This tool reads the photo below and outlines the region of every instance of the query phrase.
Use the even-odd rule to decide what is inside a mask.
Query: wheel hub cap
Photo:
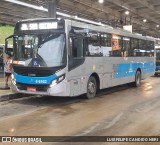
[[[95,84],[92,82],[90,82],[88,86],[88,90],[90,94],[93,94],[95,91]]]

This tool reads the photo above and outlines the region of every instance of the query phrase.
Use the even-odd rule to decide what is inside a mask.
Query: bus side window
[[[133,56],[131,57],[136,56],[140,56],[139,51],[139,40],[134,38],[132,38],[131,41],[131,47],[129,51],[129,56]]]
[[[84,56],[84,39],[80,37],[71,37],[70,40],[70,46],[72,49],[72,57],[75,58],[83,58]]]
[[[111,36],[112,38],[111,34],[107,34],[103,33],[105,34],[101,34],[101,51],[104,57],[105,56],[110,56],[111,50],[112,52],[111,41]]]
[[[153,57],[154,55],[154,42],[152,41],[147,41],[147,56],[149,57]]]
[[[122,56],[124,56],[124,57],[128,56],[128,53],[130,49],[130,38],[126,37],[123,37],[123,49]]]
[[[89,56],[102,56],[102,54],[100,46],[100,34],[98,33],[89,33],[88,36],[89,36],[88,39],[89,39],[88,44],[88,48]]]
[[[151,46],[150,44],[151,48],[150,46],[152,57],[154,57],[154,52],[155,48],[154,43],[153,41],[149,41],[151,42]]]
[[[142,57],[146,56],[146,41],[141,39],[139,41],[139,50],[140,56],[144,56]]]
[[[112,34],[112,49],[111,56],[114,57],[122,57],[123,55],[123,41],[122,36],[119,36],[115,34]]]

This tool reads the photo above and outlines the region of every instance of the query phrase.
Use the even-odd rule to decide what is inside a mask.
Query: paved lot
[[[74,98],[66,98],[48,97],[50,96],[43,97],[39,96],[37,97],[33,96],[19,99],[11,101],[1,102],[0,105],[0,136],[13,136],[17,135],[24,136],[71,136],[75,135],[90,136],[160,136],[160,114],[159,116],[160,108],[160,77],[152,77],[143,81],[141,87],[137,88],[128,87],[127,85],[116,87],[102,91],[95,99],[89,100],[86,99],[82,96]],[[47,145],[55,145],[53,144],[62,145],[85,145],[91,144],[98,145],[96,144],[105,145],[111,144],[115,145],[142,144],[146,145],[150,144],[157,145],[160,143],[41,143]],[[27,145],[32,145],[32,143],[27,143]],[[16,145],[19,143],[15,143]]]

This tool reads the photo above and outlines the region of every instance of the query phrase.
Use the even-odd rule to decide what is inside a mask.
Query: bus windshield
[[[52,33],[48,34],[30,35],[24,35],[16,36],[15,39],[14,55],[13,62],[18,62],[16,63],[22,65],[26,66],[49,67],[54,67],[63,65],[65,63],[64,61],[66,56],[65,51],[65,34],[55,33]]]

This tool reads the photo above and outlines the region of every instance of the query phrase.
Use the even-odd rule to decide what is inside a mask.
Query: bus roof
[[[66,20],[66,23],[73,25],[71,26],[76,26],[81,28],[94,30],[96,31],[109,33],[114,34],[120,35],[128,37],[134,37],[132,38],[142,39],[146,40],[155,41],[155,39],[147,36],[144,36],[137,34],[132,33],[125,30],[111,27],[105,26],[107,27],[101,26],[97,26],[92,24],[82,23],[84,22],[79,22],[72,20],[67,20],[66,18],[65,22]]]
[[[64,19],[47,18],[37,18],[35,19],[28,19],[22,20],[17,22],[16,26],[20,24],[21,23],[27,23],[38,22],[55,21],[64,22],[64,20],[66,24],[81,28],[94,30],[100,32],[104,32],[114,34],[120,35],[128,37],[132,37],[134,38],[147,40],[151,41],[155,41],[155,38],[154,38],[147,36],[143,36],[140,34],[132,33],[122,29],[114,28],[110,26],[100,26],[87,23],[74,20]],[[15,28],[16,30],[16,27]]]

